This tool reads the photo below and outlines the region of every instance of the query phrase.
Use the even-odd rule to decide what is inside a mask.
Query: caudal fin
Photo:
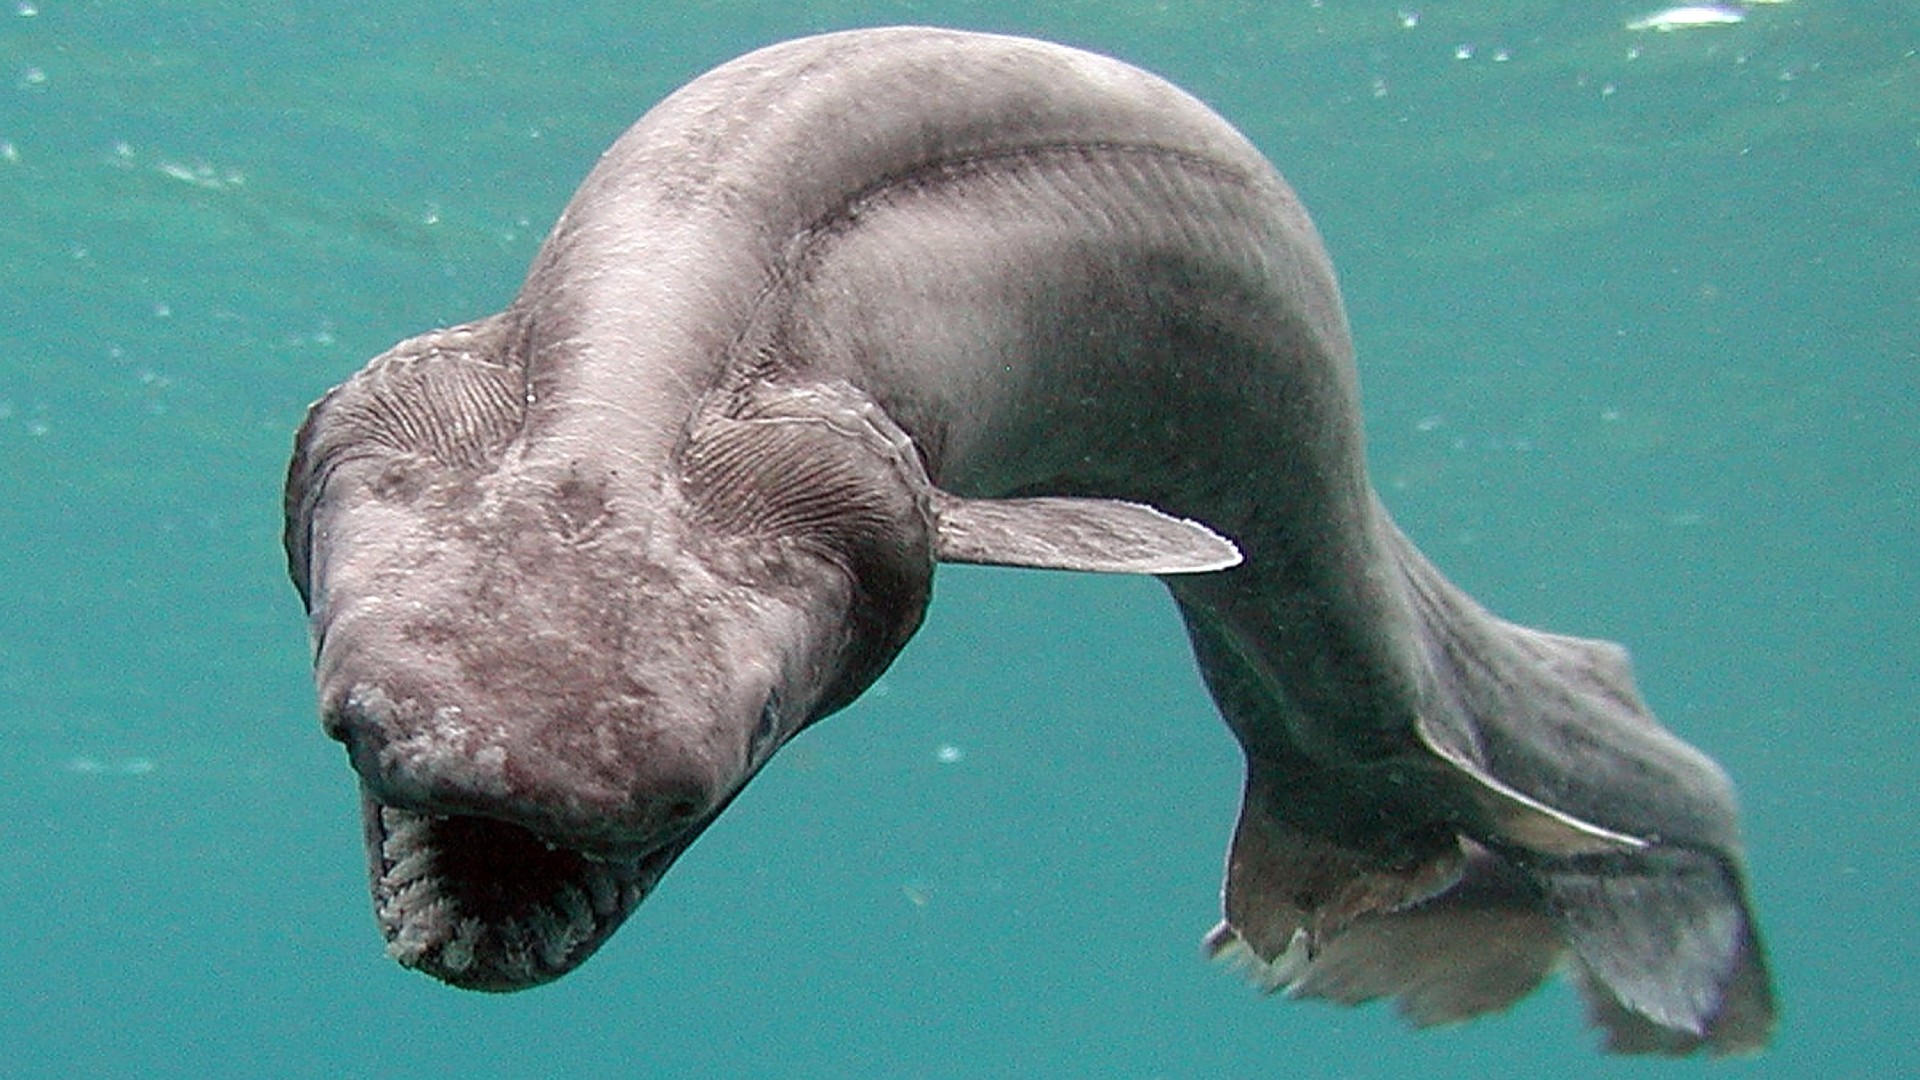
[[[1565,859],[1522,858],[1524,874],[1532,880],[1572,950],[1576,975],[1595,1023],[1606,1032],[1608,1050],[1625,1053],[1686,1054],[1702,1048],[1717,1054],[1756,1052],[1772,1034],[1775,1011],[1763,953],[1736,871],[1714,854],[1683,848],[1654,846],[1640,851]]]
[[[1408,671],[1346,671],[1341,685],[1376,690],[1414,683],[1415,691],[1362,706],[1290,691],[1262,649],[1199,607],[1183,604],[1196,653],[1216,699],[1248,749],[1248,786],[1227,866],[1223,922],[1207,939],[1212,954],[1242,960],[1266,989],[1348,1003],[1392,997],[1415,1024],[1447,1023],[1508,1007],[1558,968],[1569,968],[1610,1051],[1626,1053],[1738,1053],[1760,1049],[1772,1031],[1774,1007],[1758,933],[1741,883],[1739,831],[1732,785],[1716,763],[1662,727],[1637,694],[1625,650],[1611,643],[1540,632],[1497,619],[1449,583],[1395,530],[1384,534],[1404,573],[1408,647],[1387,657]]]

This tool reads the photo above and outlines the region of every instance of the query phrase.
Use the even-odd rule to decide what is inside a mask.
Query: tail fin
[[[1684,1054],[1703,1047],[1715,1053],[1749,1053],[1762,1049],[1771,1033],[1775,1012],[1764,957],[1735,869],[1712,853],[1657,845],[1640,852],[1566,859],[1520,856],[1517,860],[1568,942],[1576,959],[1576,975],[1595,1023],[1606,1031],[1608,1048],[1614,1052]]]
[[[1498,620],[1445,580],[1390,524],[1387,539],[1403,570],[1419,684],[1407,754],[1330,763],[1283,739],[1299,720],[1268,689],[1246,648],[1231,648],[1224,631],[1189,611],[1189,628],[1215,697],[1237,728],[1266,736],[1249,761],[1249,788],[1228,864],[1224,922],[1207,939],[1212,954],[1244,960],[1267,989],[1351,1003],[1392,996],[1416,1024],[1446,1023],[1509,1006],[1561,964],[1569,966],[1611,1051],[1629,1053],[1749,1052],[1764,1046],[1774,1023],[1774,1006],[1762,950],[1742,882],[1732,784],[1714,762],[1663,728],[1639,699],[1623,649],[1610,643],[1544,633]]]
[[[1742,1052],[1760,1049],[1771,1032],[1774,1010],[1761,947],[1741,879],[1739,838],[1732,784],[1716,763],[1660,725],[1636,691],[1625,650],[1614,644],[1541,632],[1494,618],[1444,579],[1397,531],[1392,532],[1427,658],[1418,733],[1423,744],[1455,770],[1480,818],[1463,831],[1514,865],[1570,947],[1595,1020],[1607,1030],[1610,1048],[1624,1052]]]

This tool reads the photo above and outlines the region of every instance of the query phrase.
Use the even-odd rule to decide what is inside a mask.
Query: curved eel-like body
[[[1622,649],[1500,622],[1444,580],[1392,524],[1367,482],[1350,338],[1331,268],[1307,216],[1273,167],[1225,121],[1169,83],[1113,60],[1037,41],[899,28],[795,40],[731,61],[667,98],[609,149],[554,228],[516,301],[502,314],[402,342],[317,403],[300,435],[287,492],[289,563],[311,615],[322,715],[361,776],[376,909],[393,957],[455,985],[505,991],[557,978],[597,948],[782,742],[861,693],[919,626],[937,560],[1161,574],[1177,599],[1206,681],[1247,756],[1247,783],[1212,951],[1245,959],[1268,985],[1349,1002],[1394,995],[1418,1023],[1452,1021],[1511,1003],[1567,959],[1615,1050],[1756,1049],[1772,1026],[1771,992],[1743,886],[1732,790],[1717,766],[1657,724],[1636,696]]]

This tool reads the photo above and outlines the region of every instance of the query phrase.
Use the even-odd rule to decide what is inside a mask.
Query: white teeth
[[[382,830],[388,844],[394,844],[404,847],[411,847],[421,842],[433,819],[426,816],[382,806],[380,810]]]
[[[475,948],[484,930],[480,919],[466,918],[458,921],[455,935],[440,948],[439,961],[442,968],[448,972],[463,973],[473,966]]]
[[[601,867],[595,865],[586,876],[586,883],[590,892],[591,905],[595,914],[602,917],[612,916],[619,909],[620,895],[619,884],[612,873]]]
[[[563,888],[556,898],[557,909],[578,941],[590,933],[595,921],[587,895],[578,885],[569,884]]]
[[[422,847],[409,852],[394,862],[392,867],[384,876],[387,882],[394,887],[404,886],[424,877],[431,871],[433,863],[433,852],[429,849]]]
[[[392,897],[389,903],[381,905],[376,909],[379,920],[389,937],[387,952],[394,959],[408,966],[417,966],[436,946],[436,938],[447,917],[446,905],[431,898],[423,889],[408,889]]]
[[[529,955],[529,929],[521,920],[510,919],[494,924],[492,934],[498,946],[499,956],[492,965],[501,972],[513,972],[518,977],[524,979],[534,968]]]
[[[566,922],[561,914],[552,908],[541,908],[532,918],[530,927],[532,943],[539,951],[541,958],[549,969],[557,969],[563,966],[573,948],[582,938],[575,936],[579,928],[570,922]]]
[[[642,901],[647,891],[641,882],[624,880],[637,867],[588,857],[575,874],[553,880],[516,882],[542,889],[544,895],[513,913],[487,919],[472,914],[465,898],[476,885],[484,892],[489,883],[445,877],[447,835],[438,828],[447,819],[378,806],[378,877],[374,884],[375,913],[387,941],[387,953],[401,963],[456,982],[472,981],[485,985],[522,985],[543,981],[579,962],[581,949],[600,936],[606,924]]]

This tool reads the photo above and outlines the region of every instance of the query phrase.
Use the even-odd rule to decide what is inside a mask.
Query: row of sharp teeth
[[[490,923],[461,911],[458,902],[442,893],[431,835],[433,817],[383,806],[378,808],[382,834],[380,879],[375,890],[376,915],[388,940],[387,953],[399,963],[457,976],[473,968],[476,954],[488,937],[493,939],[487,964],[495,973],[532,982],[569,966],[571,953],[597,935],[601,923],[640,903],[645,889],[640,882],[622,882],[613,865],[586,861],[581,881],[557,883],[553,896],[518,919]]]

